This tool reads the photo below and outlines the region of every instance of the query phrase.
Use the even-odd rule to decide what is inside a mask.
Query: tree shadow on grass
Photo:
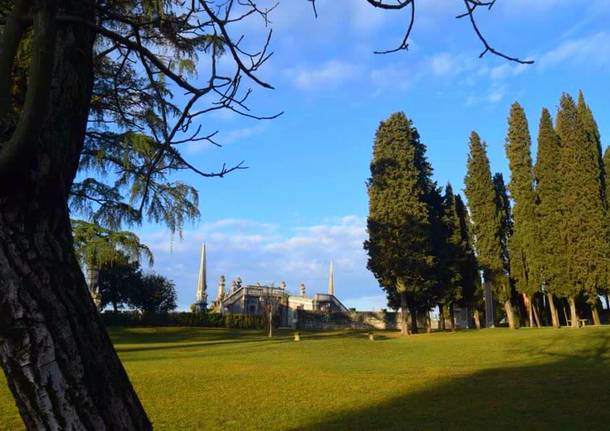
[[[226,346],[247,343],[265,343],[265,345],[292,342],[294,341],[293,335],[294,331],[288,330],[280,330],[271,338],[266,337],[266,331],[244,330],[221,330],[215,329],[206,331],[202,328],[171,328],[174,330],[168,331],[144,333],[131,331],[126,329],[116,329],[111,333],[115,348],[120,353],[128,353],[150,351],[169,350],[210,347],[222,345]],[[367,333],[362,331],[350,331],[320,332],[301,332],[301,342],[324,339],[339,338],[359,338],[363,340],[367,340]],[[375,341],[382,341],[390,338],[389,337],[375,333]]]
[[[308,431],[355,430],[583,430],[610,430],[610,351],[610,333],[592,335],[591,348],[574,354],[545,353],[542,346],[531,349],[531,355],[543,355],[548,362],[538,365],[489,369],[472,374],[439,381],[433,381],[428,388],[405,394],[374,405],[337,412],[299,429]]]

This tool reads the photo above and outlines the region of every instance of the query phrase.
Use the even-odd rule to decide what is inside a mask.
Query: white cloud
[[[391,88],[394,90],[406,90],[410,88],[415,76],[413,76],[412,70],[403,64],[390,64],[384,67],[370,70],[370,80],[374,87],[381,89]]]
[[[285,74],[290,81],[299,89],[309,91],[319,89],[326,89],[331,88],[355,79],[361,75],[361,67],[355,64],[338,60],[331,60],[317,66],[290,68],[285,70]]]
[[[482,103],[489,103],[494,104],[499,102],[503,100],[506,96],[508,91],[506,85],[493,85],[485,94],[481,95],[473,95],[469,96],[466,100],[466,106],[470,106]]]
[[[558,66],[568,63],[579,65],[585,63],[589,65],[602,66],[607,66],[610,62],[610,34],[605,32],[599,32],[594,34],[579,38],[569,39],[563,42],[555,48],[549,51],[540,57],[539,66],[542,69]]]
[[[206,242],[208,257],[208,277],[209,295],[216,295],[216,281],[222,273],[227,277],[228,282],[239,275],[245,283],[265,283],[287,281],[289,291],[296,292],[300,283],[304,282],[309,293],[325,292],[326,287],[329,261],[334,260],[337,293],[340,298],[359,298],[360,308],[382,308],[376,295],[380,290],[372,275],[366,268],[367,257],[362,245],[366,237],[365,219],[357,216],[345,216],[319,224],[282,229],[278,226],[246,219],[226,219],[204,224],[196,229],[184,232],[182,241],[176,238],[172,241],[166,232],[141,234],[141,239],[152,248],[155,255],[155,270],[173,279],[177,286],[180,308],[186,308],[193,300],[197,277],[199,251],[202,243]],[[377,298],[367,303],[363,298]]]
[[[445,52],[442,52],[430,58],[429,62],[433,73],[438,76],[445,76],[450,74],[454,74],[458,73],[462,69],[458,62],[453,55]]]

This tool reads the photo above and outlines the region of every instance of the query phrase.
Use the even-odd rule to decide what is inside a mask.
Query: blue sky
[[[540,110],[544,105],[554,113],[561,93],[583,90],[599,124],[604,142],[609,131],[608,108],[610,57],[610,0],[499,0],[491,12],[478,11],[481,29],[494,46],[510,54],[537,61],[533,66],[521,66],[489,55],[478,59],[482,47],[466,21],[454,19],[464,8],[460,0],[419,0],[417,16],[409,51],[386,55],[373,55],[374,50],[393,48],[399,41],[407,22],[406,13],[376,11],[361,0],[318,0],[319,19],[315,19],[306,0],[283,0],[271,16],[273,57],[259,75],[275,86],[275,90],[256,89],[249,106],[260,115],[285,111],[283,117],[262,123],[221,112],[207,118],[201,124],[211,131],[218,129],[221,148],[192,143],[184,152],[193,163],[209,170],[244,160],[249,168],[220,179],[205,180],[190,174],[178,177],[198,187],[202,217],[198,224],[185,226],[182,240],[156,225],[145,225],[138,231],[143,241],[151,246],[156,258],[154,270],[173,279],[177,286],[180,308],[186,309],[195,299],[199,246],[205,239],[208,249],[208,284],[212,298],[216,293],[216,282],[222,273],[230,280],[239,275],[247,283],[285,281],[294,292],[302,281],[310,293],[325,291],[329,259],[335,260],[336,293],[347,305],[365,309],[385,307],[385,297],[367,268],[363,246],[368,202],[365,188],[374,134],[379,122],[395,111],[403,110],[419,130],[440,185],[450,181],[456,190],[462,190],[469,131],[476,129],[488,143],[492,169],[508,174],[503,150],[509,104],[516,100],[525,107],[535,137]],[[264,35],[259,21],[242,26],[253,44]]]

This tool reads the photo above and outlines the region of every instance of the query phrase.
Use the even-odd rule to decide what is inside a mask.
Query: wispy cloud
[[[539,65],[540,69],[545,69],[566,64],[580,65],[585,63],[589,66],[607,66],[610,62],[610,34],[606,32],[600,32],[579,38],[574,38],[566,40],[553,49],[540,56]]]
[[[285,76],[299,89],[308,91],[332,88],[355,79],[361,75],[362,69],[359,65],[339,60],[331,60],[316,66],[305,66],[285,69]]]

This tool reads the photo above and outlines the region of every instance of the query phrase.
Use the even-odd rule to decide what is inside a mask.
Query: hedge
[[[126,327],[147,326],[155,326],[208,327],[220,327],[246,329],[264,329],[266,326],[266,320],[263,316],[240,315],[231,315],[233,314],[222,315],[218,313],[186,312],[162,313],[141,313],[136,311],[120,312],[111,312],[107,311],[100,314],[102,321],[105,326],[122,326]],[[278,324],[280,319],[274,319]]]

